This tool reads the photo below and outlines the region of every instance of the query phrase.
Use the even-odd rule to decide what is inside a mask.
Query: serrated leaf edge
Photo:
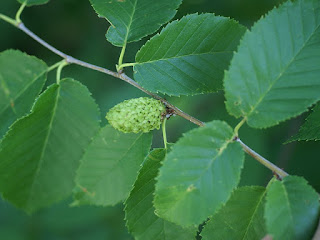
[[[238,51],[246,35],[253,34],[252,31],[253,29],[257,28],[257,26],[260,22],[260,21],[273,14],[277,11],[282,10],[282,8],[287,8],[288,6],[292,6],[293,2],[293,1],[289,0],[278,6],[276,6],[271,10],[260,18],[257,22],[255,22],[250,31],[249,28],[242,37],[238,46],[238,48],[236,52],[235,52],[227,70],[225,70],[225,75],[223,81],[223,89],[225,90],[225,83],[226,75],[229,71],[232,64],[234,60],[234,57],[239,54]],[[315,102],[307,106],[306,109],[298,112],[294,115],[275,122],[271,124],[263,126],[254,126],[250,125],[250,121],[247,120],[248,125],[251,127],[259,129],[266,129],[277,125],[280,123],[288,120],[298,116],[307,111]],[[229,114],[237,118],[243,117],[247,118],[249,114],[253,112],[252,108],[248,114],[242,112],[242,115],[239,115],[232,113],[230,109],[226,103],[227,101],[226,99],[225,101],[226,109]],[[285,67],[287,69],[292,63],[293,59],[292,59],[289,64]],[[278,81],[275,81],[274,81],[269,89],[273,88],[271,87]],[[314,34],[314,33],[308,38],[309,40]],[[225,98],[227,99],[227,95],[225,91]],[[259,102],[255,107],[256,109],[257,105],[262,101],[259,101]],[[298,53],[299,54],[302,49],[300,49]],[[267,92],[263,95],[265,96],[268,92]],[[283,72],[279,75],[282,76]],[[319,26],[316,28],[320,28],[320,24]],[[297,53],[294,57],[294,59],[297,55]],[[306,45],[304,43],[304,45],[302,48]],[[319,98],[317,101],[320,99],[320,96]],[[279,76],[277,79],[278,80]]]
[[[209,218],[213,216],[215,214],[221,209],[222,205],[227,203],[231,196],[233,192],[237,189],[237,185],[239,184],[241,176],[242,169],[244,168],[244,152],[242,151],[243,160],[242,161],[242,165],[240,168],[239,175],[237,181],[236,187],[229,193],[229,195],[224,203],[220,204],[215,211],[207,216]],[[164,216],[159,216],[159,215],[155,209],[155,213],[158,217],[175,224],[185,229],[189,228],[190,227],[196,227],[197,225],[196,224],[188,225],[183,225],[175,223],[170,217]],[[199,129],[198,127],[187,132],[182,134],[182,135],[175,144],[179,142],[182,138],[186,137]],[[214,120],[208,123],[219,122],[225,125],[229,130],[233,132],[231,126],[224,121],[218,120]],[[156,186],[158,181],[161,176],[161,170],[160,172],[161,166],[159,169],[158,176],[155,178],[156,182]],[[233,140],[233,134],[231,138],[227,141],[228,143],[224,149],[226,149],[229,144],[234,142],[235,143]],[[155,203],[155,199],[156,187],[153,194],[154,196],[153,201],[153,205],[156,210]],[[168,153],[160,164],[163,165],[167,159]],[[174,145],[171,151],[171,153],[174,147]],[[206,220],[203,221],[206,222]]]

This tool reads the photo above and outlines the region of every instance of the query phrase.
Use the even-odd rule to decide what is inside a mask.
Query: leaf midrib
[[[288,193],[286,188],[284,184],[281,182],[280,184],[283,189],[284,195],[285,199],[286,197],[287,203],[287,207],[289,211],[289,216],[291,220],[291,222],[288,221],[289,224],[288,224],[291,228],[292,229],[294,230],[294,227],[292,227],[293,222],[294,222],[293,218],[292,211],[289,199]]]
[[[212,52],[196,53],[192,53],[188,55],[187,54],[183,55],[170,57],[166,58],[161,58],[149,61],[141,62],[136,62],[135,65],[141,65],[155,62],[162,61],[167,61],[169,60],[182,58],[187,57],[193,56],[210,55],[221,54],[230,53],[231,55],[232,51],[215,51],[217,52]]]
[[[15,101],[32,85],[43,75],[47,72],[47,69],[45,70],[38,75],[22,89],[19,92],[13,100]],[[1,110],[0,111],[0,115],[7,109],[11,106],[9,102],[8,104],[6,104],[4,108]]]
[[[33,181],[30,189],[30,193],[28,197],[28,199],[26,203],[26,206],[29,206],[30,201],[33,194],[34,189],[34,185],[39,174],[44,157],[44,154],[48,144],[48,142],[52,128],[53,121],[56,114],[57,107],[59,98],[60,97],[61,85],[58,85],[58,91],[56,95],[54,107],[52,111],[52,115],[51,118],[44,142],[39,159],[39,162],[36,171],[34,175]],[[31,205],[32,207],[32,204]]]
[[[242,239],[245,240],[248,233],[249,229],[250,228],[256,213],[257,213],[257,211],[259,208],[262,201],[263,200],[266,193],[266,189],[265,189],[263,194],[261,196],[258,202],[257,203],[256,207],[249,222],[243,237]]]
[[[307,44],[310,40],[316,33],[318,30],[320,26],[320,24],[319,24],[312,33],[307,39],[301,47],[284,68],[283,71],[279,73],[279,74],[262,96],[261,96],[257,102],[254,106],[246,115],[246,117],[249,117],[257,108],[264,99],[269,92],[270,92],[273,87],[285,73],[286,71],[291,65],[295,60],[298,55],[303,51]]]
[[[208,172],[209,168],[211,168],[212,164],[216,161],[216,159],[220,157],[227,148],[228,146],[232,141],[233,140],[226,140],[226,142],[221,146],[219,151],[217,155],[214,157],[213,158],[208,165],[202,172],[197,179],[198,182],[200,178],[202,178],[205,173]]]
[[[222,154],[227,147],[232,141],[233,140],[226,140],[226,142],[221,146],[220,150],[216,156],[215,155],[208,165],[196,179],[194,182],[198,182],[202,177],[208,170],[212,165],[215,160],[222,155]],[[178,203],[188,192],[184,191],[183,194],[180,194],[181,197],[173,204],[171,208],[174,208]],[[165,213],[171,209],[167,209],[167,210],[163,212]]]
[[[135,0],[132,11],[132,14],[131,14],[129,23],[127,27],[127,31],[124,41],[123,45],[124,47],[127,43],[130,31],[131,26],[133,21],[133,19],[135,12],[138,0]]]
[[[153,176],[151,177],[138,188],[137,188],[135,184],[134,187],[125,203],[126,204],[125,209],[127,222],[127,226],[130,230],[134,232],[134,228],[139,220],[150,210],[154,209],[153,205],[151,203],[151,207],[148,207],[148,208],[142,215],[138,217],[130,227],[128,225],[129,223],[128,216],[134,208],[135,208],[148,197],[155,192],[155,187],[150,191],[147,194],[143,193],[141,194],[144,194],[144,197],[134,204],[130,204],[129,211],[128,208],[128,201],[132,195],[135,195],[140,194],[139,192],[147,186],[153,181],[155,182],[155,176],[151,175]],[[138,176],[138,180],[136,182],[144,176],[149,173],[154,171],[158,172],[159,165],[158,164],[160,163],[156,163],[150,167],[145,171],[143,172],[140,170],[141,171]],[[152,223],[145,227],[145,229],[141,232],[140,232],[138,236],[143,236],[146,231],[155,223],[160,220],[165,221],[156,216],[156,218]],[[152,157],[149,154],[148,158]]]
[[[135,144],[141,137],[144,134],[140,134],[134,141],[123,155],[120,157],[119,158],[114,165],[111,168],[107,169],[111,172],[117,167],[119,166],[119,162],[121,162],[132,148]],[[92,184],[92,188],[88,186],[91,190],[92,192],[92,189],[97,187],[100,183],[100,182],[104,180],[104,176],[105,176],[104,174],[103,176],[98,178],[94,184]]]

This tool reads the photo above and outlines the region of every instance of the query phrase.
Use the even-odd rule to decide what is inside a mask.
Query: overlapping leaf
[[[45,4],[49,2],[49,0],[18,0],[19,3],[24,4],[22,3],[26,2],[26,5],[29,6],[38,5]]]
[[[274,240],[300,240],[311,239],[316,226],[317,226],[319,213],[319,196],[311,186],[303,178],[294,176],[288,176],[283,179],[283,181],[275,181],[267,188],[267,198],[265,210],[265,215],[268,232],[272,235]]]
[[[247,32],[241,42],[238,51],[234,56],[229,70],[225,76],[226,105],[229,112],[236,117],[245,116],[250,126],[260,128],[276,125],[277,123],[298,115],[307,110],[309,106],[320,99],[320,63],[320,0],[298,0],[296,1],[288,1],[278,8],[273,10],[254,25],[251,31]]]
[[[222,204],[227,201],[232,191],[238,184],[244,156],[241,146],[236,142],[232,141],[233,132],[230,126],[223,122],[219,121],[213,121],[200,128],[195,129],[185,134],[173,147],[171,151],[167,156],[161,168],[156,186],[155,197],[155,206],[157,215],[165,219],[183,226],[197,225],[203,222],[209,216],[213,215]]]
[[[28,56],[27,54],[14,50],[8,50],[0,53],[0,138],[5,134],[11,124],[17,119],[29,112],[34,101],[40,92],[46,80],[47,67],[45,63],[35,57]]]
[[[60,81],[60,85],[54,84],[49,87],[38,99],[33,108],[31,114],[15,122],[2,141],[0,148],[0,191],[5,199],[28,212],[31,212],[40,208],[51,204],[66,197],[71,193],[74,186],[74,177],[79,164],[80,159],[92,136],[98,131],[100,118],[100,114],[98,108],[87,89],[78,82],[70,79]]]
[[[160,28],[160,26],[172,19],[176,13],[176,10],[181,3],[182,0],[163,0],[159,1],[145,0],[111,0],[107,1],[103,0],[90,0],[93,7],[99,16],[105,17],[111,24],[111,26],[106,35],[107,39],[115,46],[123,46],[127,43],[137,41],[146,36],[153,33]]]
[[[162,30],[160,34],[155,36],[143,46],[136,56],[136,63],[134,67],[135,73],[134,77],[142,86],[151,91],[164,93],[170,95],[189,95],[210,92],[214,92],[222,88],[222,82],[224,71],[229,65],[233,52],[236,48],[242,35],[245,31],[245,27],[230,19],[223,17],[217,16],[209,14],[194,14],[183,17],[181,20],[170,23]]]
[[[207,222],[201,234],[204,240],[209,240],[213,239],[218,240],[227,240],[231,239],[236,240],[251,240],[262,239],[267,233],[265,227],[264,215],[265,197],[266,189],[262,187],[243,187],[236,190],[232,195],[227,203]]]
[[[306,121],[301,127],[299,130],[298,134],[297,134],[288,140],[288,142],[299,140],[320,140],[320,104],[318,104],[313,108],[313,112],[310,114],[306,120]]]
[[[144,134],[123,133],[108,125],[101,129],[98,135],[93,139],[81,161],[81,165],[77,172],[76,180],[77,188],[74,196],[75,198],[73,205],[87,204],[98,205],[114,205],[128,197],[130,191],[137,177],[141,164],[148,153],[151,145],[152,133]]]
[[[153,204],[153,197],[155,186],[155,178],[161,165],[161,161],[164,159],[166,150],[162,149],[156,149],[149,153],[149,154],[145,161],[143,166],[139,173],[139,176],[129,197],[126,201],[126,205],[125,210],[128,229],[137,240],[149,240],[182,239],[186,240],[195,238],[196,232],[196,228],[190,229],[184,229],[181,227],[162,219],[155,215]]]

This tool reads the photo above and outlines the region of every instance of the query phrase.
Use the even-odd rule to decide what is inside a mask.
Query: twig
[[[199,126],[204,126],[204,123],[197,119],[185,113],[161,97],[155,94],[150,92],[142,87],[136,82],[125,74],[123,73],[114,72],[104,68],[85,62],[68,55],[55,48],[43,40],[31,31],[21,22],[17,27],[46,48],[50,50],[54,53],[65,59],[67,63],[71,63],[75,64],[91,69],[107,74],[125,81],[130,84],[154,98],[159,100],[169,108],[173,110],[175,114],[180,116]]]
[[[84,62],[66,54],[57,49],[43,40],[31,31],[22,23],[19,23],[17,27],[29,36],[48,49],[57,55],[63,58],[68,62],[66,63],[71,63],[75,64],[88,68],[105,73],[106,74],[119,78],[118,75],[120,75],[116,72],[111,71],[107,69],[96,66],[95,65]]]
[[[254,158],[263,165],[272,171],[277,175],[277,177],[281,179],[289,175],[289,174],[284,171],[266,159],[260,155],[250,148],[245,144],[238,138],[236,136],[235,141],[236,141],[240,143],[245,152]]]
[[[205,125],[205,123],[189,115],[170,103],[166,100],[158,95],[151,92],[143,88],[139,84],[129,77],[124,73],[120,72],[114,72],[104,68],[82,61],[66,54],[55,48],[43,40],[27,28],[22,22],[18,22],[4,15],[0,14],[0,18],[10,23],[18,28],[35,40],[42,45],[57,55],[65,59],[66,63],[71,63],[104,73],[120,79],[128,83],[142,91],[152,97],[159,100],[168,108],[172,110],[172,113],[178,115],[183,118],[201,127]],[[245,152],[252,156],[262,164],[271,170],[279,176],[279,178],[282,178],[288,175],[288,174],[255,152],[246,145],[237,137],[235,137],[234,141],[238,141],[241,145]],[[236,133],[245,121],[244,118],[236,128]]]

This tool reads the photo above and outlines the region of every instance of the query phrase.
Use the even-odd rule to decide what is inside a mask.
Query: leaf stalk
[[[118,66],[119,69],[123,69],[125,67],[135,66],[137,63],[125,63]]]
[[[17,27],[18,25],[17,21],[5,15],[1,14],[0,15],[0,19],[1,19],[7,22],[8,23],[9,23]]]
[[[162,131],[164,144],[164,148],[167,149],[167,143],[166,128],[166,123],[167,119],[165,116],[162,124]]]
[[[68,65],[68,61],[67,63],[64,59],[62,62],[61,61],[57,69],[56,80],[56,82],[59,86],[61,78],[61,73],[64,66]]]
[[[123,66],[122,65],[125,52],[126,48],[126,41],[122,47],[118,62],[118,65],[116,65],[117,71],[117,72],[121,72]]]
[[[239,130],[246,121],[246,118],[243,118],[236,126],[234,129],[234,137],[238,137],[239,136],[238,131],[239,133]]]
[[[64,62],[66,61],[64,60],[63,60],[61,61],[60,61],[56,63],[49,67],[48,66],[47,72],[49,72],[55,69],[61,65],[63,61]]]
[[[17,24],[20,24],[22,22],[20,16],[21,18],[21,15],[26,6],[27,1],[25,1],[20,7],[16,14],[16,17],[15,17]]]

